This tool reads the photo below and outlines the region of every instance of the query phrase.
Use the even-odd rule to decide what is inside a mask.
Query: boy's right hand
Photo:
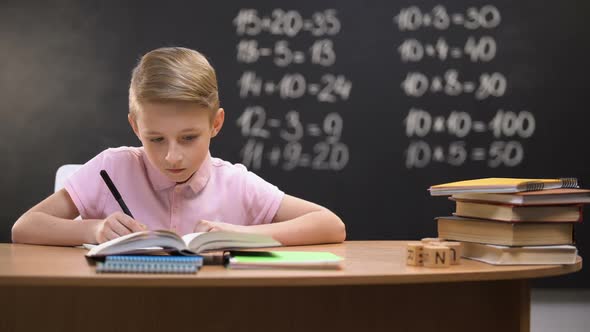
[[[121,211],[117,211],[110,215],[101,222],[98,225],[95,236],[98,243],[102,243],[127,234],[147,230],[147,226],[138,222]]]

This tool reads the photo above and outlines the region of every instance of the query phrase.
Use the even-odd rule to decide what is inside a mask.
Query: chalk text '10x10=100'
[[[471,133],[480,133],[491,132],[495,138],[506,137],[512,137],[529,138],[534,134],[536,127],[536,122],[533,113],[524,110],[518,112],[502,110],[497,110],[490,121],[475,120],[470,113],[463,111],[451,111],[448,116],[433,116],[428,112],[421,109],[411,108],[403,121],[405,126],[406,137],[424,137],[431,133],[436,134],[444,133],[461,138],[465,137]]]

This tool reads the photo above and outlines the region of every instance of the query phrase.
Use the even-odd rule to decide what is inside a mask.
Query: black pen
[[[222,251],[224,252],[214,253],[210,253],[198,254],[203,257],[203,264],[206,265],[226,265],[229,260],[229,256],[230,252],[228,251]]]
[[[123,200],[122,197],[119,192],[110,178],[108,174],[105,170],[101,170],[100,173],[101,176],[117,202],[118,202],[124,213],[133,218],[133,216]]]

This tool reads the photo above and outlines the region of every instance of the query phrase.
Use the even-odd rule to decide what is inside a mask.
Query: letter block
[[[406,261],[407,265],[433,267],[447,267],[460,264],[463,246],[461,242],[453,241],[444,241],[444,239],[438,238],[424,238],[419,242],[408,242],[407,247],[407,257]]]
[[[423,264],[423,244],[419,242],[411,242],[407,244],[407,257],[406,261],[407,265],[418,266],[422,266]]]
[[[425,245],[423,248],[423,263],[425,267],[445,268],[451,265],[452,256],[450,248],[439,245]]]
[[[441,246],[448,247],[451,251],[451,263],[452,265],[456,265],[460,264],[460,262],[462,255],[462,250],[463,246],[461,242],[448,241],[439,242]]]
[[[426,245],[426,244],[439,243],[445,240],[441,239],[442,238],[422,238],[421,241],[422,243]]]

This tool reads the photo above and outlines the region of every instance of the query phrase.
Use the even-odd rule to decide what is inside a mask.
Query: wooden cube
[[[451,265],[452,256],[450,248],[440,245],[425,245],[423,248],[423,263],[425,267],[445,268]]]
[[[451,263],[452,265],[456,265],[460,264],[462,255],[462,250],[463,246],[461,242],[451,241],[442,241],[444,242],[440,242],[440,245],[447,247],[451,250]]]
[[[407,265],[418,266],[422,266],[423,264],[423,244],[419,242],[409,242],[407,245],[407,257],[406,261]]]
[[[423,244],[438,243],[442,241],[443,241],[443,239],[437,238],[422,238],[421,241]]]

